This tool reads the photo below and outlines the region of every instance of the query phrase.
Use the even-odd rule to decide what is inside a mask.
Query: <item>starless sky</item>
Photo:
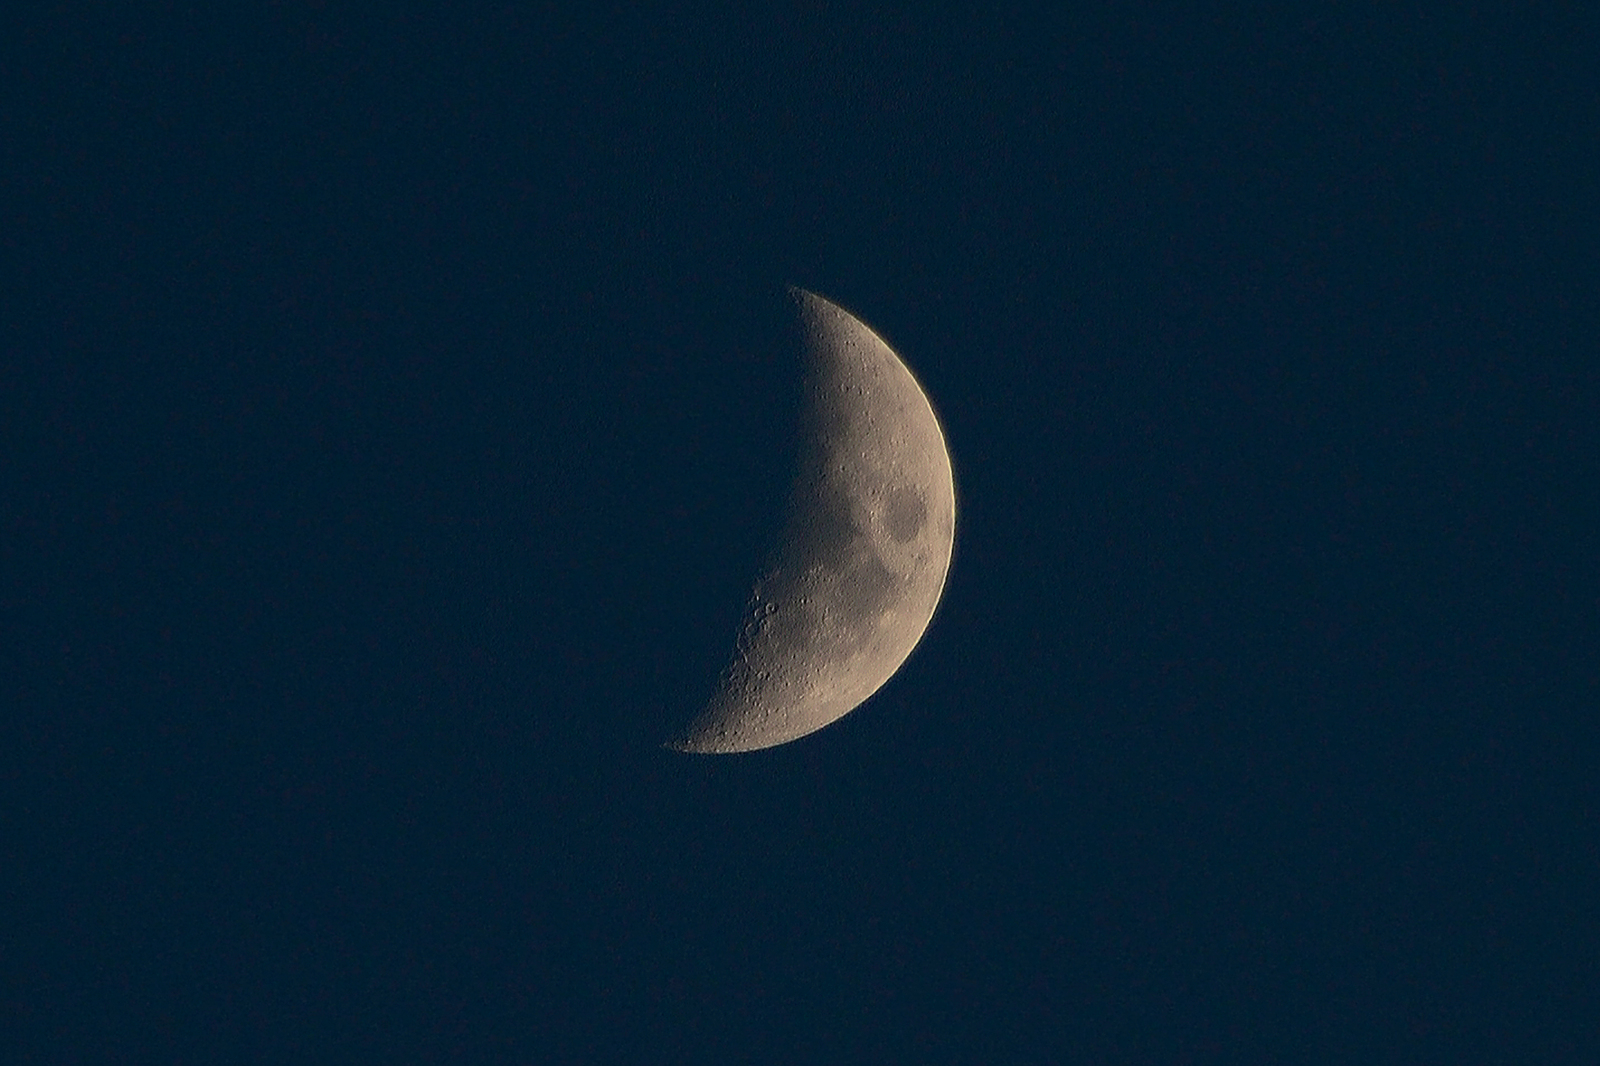
[[[1012,15],[795,4],[664,11],[471,3],[31,11],[0,34],[0,1060],[19,1063],[1070,1062],[1121,1063],[1592,1062],[1600,1036],[1595,509],[1594,25],[1524,4],[1067,5]],[[958,542],[943,605],[907,666],[859,711],[801,743],[733,760],[691,760],[658,748],[663,729],[708,697],[788,490],[797,371],[770,342],[788,284],[855,310],[913,366],[941,415],[957,470]]]

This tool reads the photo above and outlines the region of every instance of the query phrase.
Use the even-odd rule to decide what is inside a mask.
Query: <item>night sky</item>
[[[336,1064],[477,1063],[1593,1063],[1600,1060],[1600,465],[1599,38],[1594,20],[1534,4],[1046,4],[1018,12],[767,3],[676,8],[394,2],[34,7],[0,32],[0,1062]],[[745,757],[684,757],[659,744],[711,694],[789,486],[798,367],[781,344],[789,284],[817,291],[862,316],[918,373],[944,423],[957,475],[957,548],[941,610],[907,665],[865,706],[811,738]]]

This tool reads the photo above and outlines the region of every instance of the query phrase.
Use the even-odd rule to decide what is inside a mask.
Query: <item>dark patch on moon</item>
[[[926,522],[926,506],[921,492],[912,486],[898,486],[890,492],[885,511],[885,526],[889,534],[896,542],[904,544],[915,538]]]
[[[843,485],[824,482],[817,485],[796,503],[795,512],[803,517],[805,536],[788,549],[789,554],[821,563],[830,569],[839,570],[848,564],[854,545],[864,536],[854,520],[849,492]]]
[[[899,597],[899,584],[894,573],[863,543],[863,550],[844,572],[843,583],[849,592],[841,601],[846,614],[842,622],[857,629],[866,629]]]

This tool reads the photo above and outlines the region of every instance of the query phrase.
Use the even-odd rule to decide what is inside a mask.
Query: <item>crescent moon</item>
[[[814,293],[791,289],[799,309],[806,371],[801,461],[780,540],[755,588],[737,639],[735,654],[707,708],[666,746],[684,752],[719,754],[752,751],[793,741],[838,720],[870,697],[900,668],[928,627],[943,591],[954,544],[955,500],[952,466],[941,425],[922,387],[890,346],[854,316]]]

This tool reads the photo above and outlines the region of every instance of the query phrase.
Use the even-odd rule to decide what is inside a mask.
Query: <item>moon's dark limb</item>
[[[926,630],[942,592],[953,546],[955,501],[951,465],[940,425],[921,387],[895,353],[864,324],[822,297],[796,290],[807,368],[800,467],[779,545],[759,581],[739,634],[734,658],[709,706],[669,746],[687,752],[730,753],[770,747],[801,737],[838,719],[869,697],[899,668]]]

